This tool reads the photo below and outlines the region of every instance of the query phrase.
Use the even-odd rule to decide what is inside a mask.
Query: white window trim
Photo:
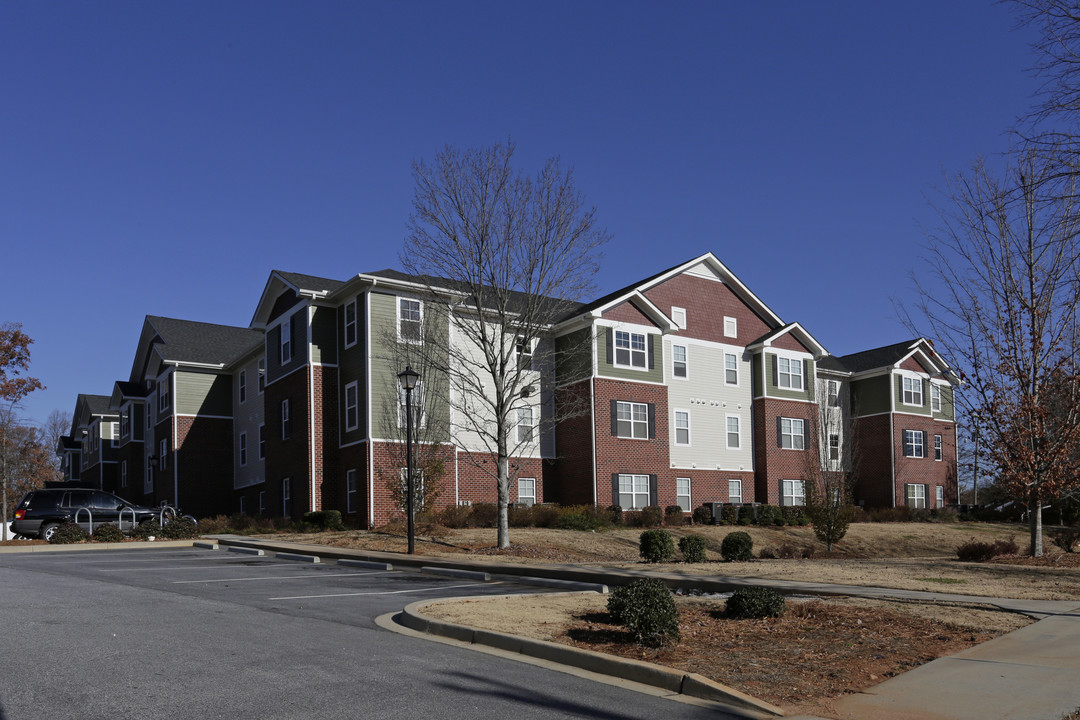
[[[902,375],[900,400],[901,404],[910,407],[924,407],[923,386],[923,378],[916,375],[905,374]],[[906,398],[908,394],[907,385],[909,381],[917,381],[919,388],[918,394],[919,402],[908,402]],[[912,391],[912,396],[914,400],[914,391]]]
[[[119,421],[114,421],[110,423],[112,436],[110,440],[112,448],[116,448],[119,446],[120,436],[120,425]]]
[[[239,459],[239,467],[246,467],[247,465],[248,454],[249,450],[247,440],[247,433],[242,431],[239,435],[238,445]]]
[[[164,378],[160,378],[157,382],[158,398],[158,413],[159,415],[169,410],[171,405],[171,373],[168,373]]]
[[[940,509],[944,507],[944,487],[940,485],[935,487],[935,499],[936,507]]]
[[[689,351],[687,345],[679,343],[673,343],[671,357],[671,376],[673,380],[685,381],[689,381]],[[676,374],[675,370],[676,358],[675,348],[682,348],[685,360],[683,362],[685,374],[681,376]]]
[[[291,315],[283,320],[280,325],[279,354],[279,365],[284,366],[292,361],[293,353],[291,331]]]
[[[827,407],[839,407],[840,401],[840,385],[839,381],[829,379],[825,381],[826,383],[826,403]],[[836,389],[835,393],[831,392],[834,386]]]
[[[623,439],[642,440],[649,440],[648,404],[628,401],[617,401],[616,410],[617,413],[616,424],[617,429],[620,422],[630,422],[630,435],[625,435],[619,433],[615,436]],[[626,421],[618,419],[618,411],[620,405],[626,405],[630,406],[630,420]],[[634,420],[634,406],[641,406],[645,408],[645,420]],[[634,429],[636,425],[644,422],[645,432],[644,437],[636,437],[634,434]]]
[[[673,441],[674,445],[682,447],[692,447],[692,431],[691,414],[688,409],[674,408],[672,421]],[[687,425],[683,428],[679,428],[678,423],[678,419],[680,413],[685,415]],[[686,433],[686,442],[679,442],[678,437],[678,430],[685,429]]]
[[[620,506],[624,510],[639,510],[649,505],[651,501],[651,482],[648,474],[628,474],[618,474]],[[639,478],[645,478],[645,488],[644,492],[640,491],[636,489],[636,483]],[[630,492],[622,492],[623,478],[628,478],[630,483]],[[629,495],[631,499],[631,503],[629,507],[622,504],[622,496]],[[644,495],[644,503],[640,505],[637,504],[638,496]]]
[[[679,329],[683,330],[687,328],[687,312],[685,308],[675,306],[671,306],[671,318],[674,323]],[[679,318],[681,314],[681,322]]]
[[[933,442],[934,460],[940,463],[943,459],[943,439],[941,434],[935,434],[933,437]]]
[[[738,327],[737,318],[728,316],[724,316],[723,321],[723,333],[724,337],[734,338],[738,338]],[[729,327],[730,326],[731,330],[729,333]]]
[[[246,496],[242,494],[239,498],[239,513],[246,515]]]
[[[930,385],[931,411],[938,413],[942,412],[942,402],[941,389],[939,385],[932,383]]]
[[[158,469],[165,471],[167,470],[168,442],[168,438],[162,438],[159,443]]]
[[[353,431],[359,428],[359,404],[358,381],[354,381],[345,385],[344,394],[344,403],[345,427],[346,431]],[[349,418],[350,412],[350,390],[353,390],[353,395],[351,408],[353,411],[353,417],[351,423]]]
[[[257,371],[258,377],[257,382],[258,394],[262,395],[265,390],[265,385],[266,367],[265,358],[260,358],[257,362]]]
[[[354,468],[346,471],[346,512],[351,514],[356,512],[355,505],[355,498],[358,494],[357,477],[357,472]],[[351,490],[350,487],[350,480],[351,482]]]
[[[793,418],[781,417],[781,449],[801,451],[805,450],[805,421],[800,418]],[[783,427],[784,421],[791,423],[791,433],[783,433]],[[791,441],[790,446],[784,446],[784,437],[791,437]],[[794,441],[795,437],[800,438],[800,443],[803,447],[796,447]],[[800,432],[796,433],[794,423],[799,423]]]
[[[730,387],[739,387],[739,357],[737,353],[727,352],[723,352],[723,359],[724,385]],[[735,359],[735,364],[734,368],[735,376],[735,382],[729,382],[727,375],[729,369],[727,366],[727,360],[730,356]]]
[[[522,371],[531,371],[533,368],[533,363],[536,345],[536,339],[531,339],[526,342],[524,337],[518,336],[514,338],[514,367],[518,368]],[[521,368],[522,359],[528,358],[528,366]],[[521,352],[522,347],[526,344],[528,345],[528,353]]]
[[[913,509],[926,509],[927,505],[927,485],[919,483],[909,483],[905,485],[905,505]],[[913,488],[916,492],[912,493]],[[921,499],[921,506],[919,503]]]
[[[921,430],[913,430],[903,429],[902,433],[903,453],[904,457],[915,458],[926,458],[926,442],[925,432]],[[908,454],[908,434],[911,433],[912,439],[910,444],[912,449],[912,454]],[[915,454],[917,450],[919,454]]]
[[[260,461],[265,459],[265,423],[263,423],[258,426],[257,437],[258,446],[257,453],[257,457]]]
[[[532,502],[529,504],[536,505],[536,478],[532,477],[518,477],[518,497],[517,502],[522,503],[527,500]],[[531,494],[523,494],[522,489],[523,491],[522,482],[531,483]]]
[[[265,500],[266,498],[266,491],[259,491],[258,497],[259,501],[259,516],[265,516],[266,508]]]
[[[343,311],[343,333],[344,347],[347,349],[356,345],[359,337],[358,330],[357,303],[355,298],[345,304]],[[352,329],[353,339],[349,342],[349,334],[350,324]],[[352,323],[349,322],[349,308],[352,307]]]
[[[741,479],[729,478],[728,481],[728,502],[735,502],[742,503],[743,493],[743,483]],[[737,487],[738,491],[737,495],[732,493],[732,490],[736,488]]]
[[[399,296],[395,296],[396,320],[396,331],[398,341],[409,344],[422,344],[423,340],[423,334],[425,307],[423,301],[415,298]],[[419,321],[420,325],[420,338],[416,339],[404,338],[401,333],[401,306],[402,300],[418,303],[419,307],[420,315]]]
[[[614,367],[649,372],[648,341],[648,333],[624,329],[613,329],[612,336],[612,363]],[[620,333],[627,334],[628,347],[623,349],[628,353],[629,363],[620,363],[618,358],[620,349],[618,342]],[[643,347],[640,351],[633,349],[635,335],[642,338]],[[634,354],[640,352],[643,359],[643,365],[633,365]]]
[[[806,364],[802,358],[795,358],[779,355],[776,356],[777,380],[777,389],[783,390],[804,391],[806,384],[805,380]],[[786,362],[788,366],[788,371],[783,370],[781,366],[781,362]],[[792,363],[798,363],[798,372],[795,372],[792,368]],[[782,381],[786,377],[789,384],[785,386]],[[798,380],[798,387],[793,384],[796,379]]]
[[[804,480],[798,479],[781,480],[781,506],[805,506],[806,500],[806,484]],[[787,482],[790,483],[792,492],[789,494],[785,492]],[[801,493],[795,492],[797,486]],[[796,499],[801,499],[801,502],[795,502]]]
[[[535,416],[532,406],[517,407],[516,430],[517,443],[530,443],[534,441],[535,437]]]
[[[741,449],[741,431],[742,429],[741,416],[737,414],[725,414],[725,448],[734,450]],[[728,420],[734,419],[736,420],[738,429],[736,433],[738,444],[734,446],[730,444],[730,438],[731,432],[728,426]]]
[[[692,497],[692,479],[689,477],[676,477],[676,503],[682,508],[684,512],[690,512],[693,510]],[[679,485],[680,481],[685,481],[686,485],[686,493],[679,493]],[[686,498],[686,502],[685,507],[681,501],[679,500],[684,497]]]
[[[238,377],[238,404],[246,404],[247,393],[246,370],[240,370]]]
[[[279,415],[281,427],[281,440],[286,441],[290,439],[292,434],[291,421],[291,398],[286,398],[281,401]],[[288,435],[285,434],[288,428]]]

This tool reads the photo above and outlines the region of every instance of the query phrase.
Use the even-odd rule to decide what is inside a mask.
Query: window
[[[740,426],[740,418],[736,415],[726,415],[727,449],[737,449],[741,447]]]
[[[640,510],[650,504],[650,476],[638,474],[619,474],[618,481],[619,506],[626,510]]]
[[[737,319],[732,317],[724,317],[724,337],[737,338]]]
[[[422,341],[422,306],[421,301],[404,298],[399,298],[398,309],[398,339],[405,342],[418,343]]]
[[[258,459],[263,460],[266,455],[266,447],[265,424],[261,424],[258,429]]]
[[[168,376],[163,379],[158,381],[157,385],[158,393],[158,406],[159,412],[163,412],[169,409],[170,403],[170,376]]]
[[[924,435],[923,431],[903,430],[904,442],[904,455],[907,457],[920,458],[925,457],[924,450]]]
[[[615,346],[614,361],[616,366],[646,368],[646,338],[644,334],[624,331],[614,331]]]
[[[688,512],[692,511],[691,489],[691,478],[676,478],[676,503],[684,512]]]
[[[279,356],[280,364],[284,366],[291,361],[292,357],[291,319],[289,316],[280,326],[280,343]]]
[[[778,378],[778,387],[799,390],[803,389],[803,370],[802,361],[798,359],[794,359],[779,357],[777,358]]]
[[[355,381],[346,385],[345,390],[345,428],[347,432],[358,429],[358,383]]]
[[[153,464],[154,460],[153,455],[147,455],[146,460],[146,467],[144,477],[144,494],[149,494],[153,492],[153,478],[154,466]]]
[[[166,438],[160,440],[159,447],[159,452],[158,465],[160,470],[164,471],[167,469],[168,447],[168,440]]]
[[[291,402],[289,398],[281,400],[280,410],[281,438],[284,441],[291,438],[292,430],[291,407]]]
[[[690,415],[689,411],[674,410],[675,442],[676,445],[690,445]]]
[[[515,351],[517,367],[519,371],[527,371],[532,370],[533,356],[533,344],[531,340],[518,336],[515,341]]]
[[[246,496],[240,496],[239,501],[239,511],[241,515],[246,514]]]
[[[534,505],[536,501],[536,482],[535,478],[518,478],[518,503],[530,506]]]
[[[533,411],[532,407],[523,407],[518,409],[517,414],[517,439],[519,443],[524,443],[531,442],[533,438]]]
[[[934,457],[935,461],[942,461],[942,436],[939,434],[935,434],[933,439],[934,441]]]
[[[733,353],[724,353],[725,377],[725,383],[728,385],[738,385],[738,356]]]
[[[617,437],[644,439],[649,439],[649,409],[646,403],[617,402]]]
[[[729,493],[728,502],[733,503],[742,503],[742,480],[738,479],[729,479],[728,483],[729,487]]]
[[[936,508],[944,508],[944,490],[943,486],[936,486],[935,490],[936,492]]]
[[[922,406],[923,402],[922,395],[922,382],[921,378],[903,377],[903,403],[909,405]]]
[[[424,385],[423,381],[418,381],[411,394],[412,412],[413,421],[415,427],[423,427],[426,423],[426,414],[424,410]],[[407,426],[408,417],[406,413],[408,393],[398,384],[398,419],[399,427],[404,428]]]
[[[672,345],[672,377],[687,378],[688,374],[687,361],[687,347],[680,345]]]
[[[265,375],[266,371],[265,364],[265,358],[260,358],[258,361],[258,380],[257,384],[259,393],[262,394],[265,389]]]
[[[922,509],[926,508],[926,485],[920,484],[905,484],[906,500],[907,506],[914,509]]]
[[[247,442],[247,432],[242,432],[239,436],[239,463],[241,467],[246,466],[248,449]]]
[[[931,384],[930,388],[931,404],[931,408],[933,412],[941,412],[942,407],[941,402],[941,388],[937,385]]]
[[[343,329],[345,347],[348,348],[356,344],[357,340],[357,305],[355,299],[345,304],[344,309],[344,331]]]
[[[131,411],[130,408],[126,408],[121,414],[120,418],[121,436],[126,438],[130,433],[130,415]]]
[[[152,418],[153,414],[152,409],[154,406],[154,393],[151,392],[147,399],[145,407],[145,411],[146,429],[151,429],[152,425]]]
[[[828,456],[830,461],[834,463],[839,463],[840,457],[840,438],[839,434],[832,433],[834,434],[829,434],[829,441]]]
[[[119,428],[120,427],[119,422],[110,422],[111,442],[111,447],[116,448],[119,444],[120,435]]]
[[[357,491],[357,472],[354,468],[346,472],[346,508],[348,513],[354,513],[357,509],[356,503]]]
[[[260,491],[258,496],[259,504],[259,515],[264,516],[266,512],[266,491]]]
[[[780,435],[781,443],[781,448],[786,449],[803,450],[805,446],[804,435],[804,420],[800,419],[784,418],[780,418],[780,425],[781,431]]]
[[[284,517],[290,517],[292,512],[291,501],[291,478],[284,478],[282,481],[282,513]]]
[[[247,387],[246,378],[246,371],[241,369],[238,379],[238,395],[239,403],[242,404],[246,402]]]
[[[413,467],[413,489],[414,493],[413,497],[414,513],[418,513],[422,512],[424,506],[425,488],[425,479],[423,470]],[[401,506],[400,510],[407,510],[408,494],[407,468],[400,468]]]
[[[805,505],[805,484],[803,480],[781,480],[782,490],[781,504],[785,506],[801,506]]]
[[[126,488],[128,484],[127,461],[122,459],[120,469],[120,487]]]
[[[671,315],[673,323],[680,329],[686,329],[687,323],[686,308],[674,307],[671,308]]]
[[[826,385],[827,389],[827,405],[830,407],[837,407],[839,404],[839,383],[834,380],[828,380]]]

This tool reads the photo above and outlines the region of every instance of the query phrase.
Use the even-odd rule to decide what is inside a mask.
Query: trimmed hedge
[[[724,561],[729,562],[748,561],[752,559],[752,552],[753,542],[751,537],[747,533],[740,531],[736,531],[727,534],[721,544],[721,553]]]
[[[52,544],[71,544],[88,541],[89,536],[83,528],[70,520],[59,525],[50,542]]]
[[[639,539],[639,555],[649,563],[667,562],[674,559],[675,547],[673,539],[670,533],[661,529],[653,529],[642,532]]]
[[[638,579],[625,586],[621,586],[612,591],[608,601],[608,611],[614,623],[625,626],[633,635],[639,644],[658,646],[669,640],[676,642],[680,639],[678,624],[678,612],[670,591],[662,581],[657,579]]]
[[[108,524],[99,524],[94,527],[94,532],[90,538],[93,542],[110,543],[122,542],[125,538],[124,534],[116,525]]]
[[[734,591],[731,597],[727,600],[726,609],[728,615],[735,618],[753,618],[780,617],[785,611],[785,600],[777,591],[766,587],[754,586],[746,588],[740,588]]]
[[[678,545],[680,551],[683,556],[684,563],[701,563],[706,561],[706,543],[703,537],[696,535],[687,535],[680,538]]]

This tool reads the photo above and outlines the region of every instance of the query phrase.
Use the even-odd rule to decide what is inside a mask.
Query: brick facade
[[[818,410],[815,404],[770,398],[756,398],[753,404],[754,414],[755,470],[755,501],[777,505],[781,505],[781,480],[805,480],[807,476],[807,463],[817,461],[818,455],[811,445],[813,438],[810,429]],[[804,423],[804,450],[781,448],[781,436],[777,421],[782,418],[802,419]]]
[[[230,504],[232,493],[232,420],[228,419],[180,416],[175,418],[177,431],[175,452],[171,455],[177,467],[167,470],[171,481],[173,471],[179,480],[178,486],[179,496],[175,504],[185,512],[199,517],[215,514]]]

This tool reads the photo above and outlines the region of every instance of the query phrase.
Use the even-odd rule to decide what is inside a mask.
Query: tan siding
[[[337,345],[337,327],[339,320],[339,314],[336,308],[316,307],[313,312],[311,332],[312,342],[312,359],[313,363],[337,364],[338,360]]]
[[[208,415],[230,417],[232,413],[232,383],[230,375],[223,375],[182,371],[175,371],[175,397],[173,401],[176,414],[191,415]]]

